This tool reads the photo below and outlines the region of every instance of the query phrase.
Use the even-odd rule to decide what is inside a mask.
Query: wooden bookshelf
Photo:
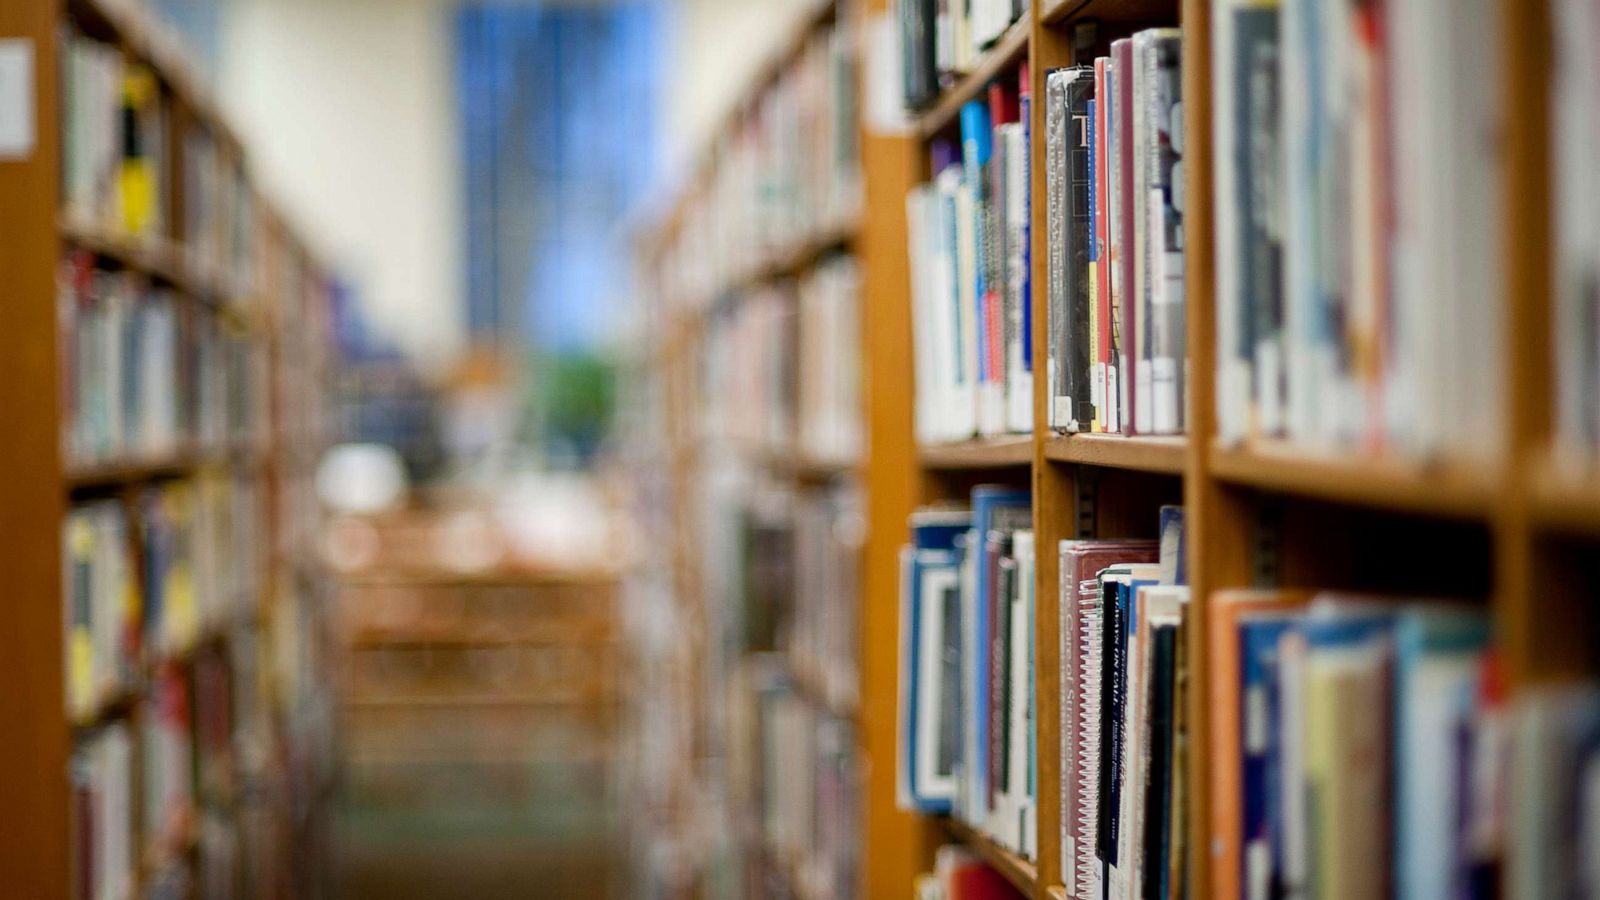
[[[1462,585],[1490,610],[1515,688],[1600,672],[1600,654],[1574,634],[1592,635],[1593,599],[1600,591],[1600,478],[1592,469],[1559,467],[1551,461],[1550,84],[1550,2],[1499,1],[1505,75],[1488,101],[1516,111],[1518,127],[1507,133],[1503,162],[1504,242],[1503,333],[1507,336],[1506,409],[1492,411],[1493,427],[1505,435],[1503,454],[1479,460],[1411,459],[1399,453],[1309,449],[1278,440],[1220,444],[1216,412],[1215,182],[1212,0],[1042,0],[901,132],[864,132],[866,199],[855,248],[865,264],[869,450],[860,467],[868,508],[860,713],[868,770],[864,896],[904,896],[945,839],[965,843],[1031,898],[1068,898],[1060,865],[1059,698],[1066,685],[1059,669],[1058,542],[1072,537],[1155,536],[1157,507],[1180,499],[1185,508],[1191,595],[1188,664],[1190,893],[1205,896],[1211,862],[1208,708],[1207,611],[1215,591],[1338,575],[1373,591],[1401,591],[1414,558],[1338,555],[1371,534],[1414,540],[1441,566],[1462,554],[1478,557]],[[1032,84],[1033,285],[1045,284],[1043,104],[1045,73],[1075,62],[1076,45],[1093,45],[1096,56],[1110,40],[1156,24],[1183,28],[1184,235],[1188,367],[1187,434],[1178,436],[1060,435],[1038,426],[1030,434],[925,447],[916,444],[905,202],[908,189],[928,176],[928,146],[957,128],[961,106],[1028,62]],[[894,802],[899,556],[909,513],[927,503],[965,500],[972,485],[987,480],[1032,488],[1036,542],[1037,862],[1018,860],[966,825],[902,812]],[[1033,360],[1047,359],[1049,323],[1034,291]],[[1035,378],[1034,422],[1046,422],[1046,385]],[[887,0],[870,0],[868,16],[889,10]]]
[[[322,269],[249,178],[245,148],[169,33],[140,5],[101,0],[47,0],[0,6],[0,36],[30,50],[35,142],[21,158],[0,161],[0,193],[8,199],[0,225],[0,269],[4,269],[7,319],[0,369],[0,406],[11,423],[0,459],[9,475],[0,479],[0,563],[18,600],[1,645],[16,699],[0,710],[0,728],[17,737],[0,755],[0,793],[9,815],[28,823],[0,848],[0,865],[11,891],[31,897],[64,897],[93,890],[75,883],[73,793],[74,748],[110,726],[138,725],[153,716],[148,697],[159,671],[176,670],[189,682],[201,661],[219,660],[231,702],[263,712],[230,722],[229,747],[213,750],[238,765],[237,743],[250,738],[266,753],[250,774],[261,781],[250,814],[294,834],[307,820],[292,821],[279,765],[288,737],[277,727],[297,712],[268,692],[243,704],[234,669],[258,662],[235,645],[235,635],[254,632],[248,647],[269,657],[274,636],[262,623],[287,613],[279,606],[315,580],[315,568],[299,550],[280,542],[289,508],[305,509],[305,478],[289,474],[318,451],[324,432],[308,426],[327,358],[303,350],[328,335],[309,310],[327,303]],[[235,559],[197,611],[197,633],[181,646],[163,652],[149,635],[118,686],[75,721],[67,706],[63,520],[79,502],[120,503],[126,518],[132,582],[145,589],[147,513],[140,499],[153,486],[201,477],[234,487],[235,478],[253,484],[259,553],[251,563]],[[203,324],[257,362],[248,395],[215,399],[228,413],[214,429],[189,415],[173,416],[178,431],[170,451],[151,458],[135,455],[82,465],[69,458],[65,439],[71,342],[59,317],[58,278],[68,254],[169,296],[178,322],[172,369],[179,372],[194,352],[192,329]],[[63,174],[69,167],[63,49],[69,32],[99,44],[103,52],[149,71],[160,108],[160,217],[138,235],[123,230],[120,214],[86,218],[69,208]],[[254,264],[254,278],[201,260],[184,196],[188,135],[200,136],[215,150],[218,175],[238,182],[237,230],[228,236]],[[187,826],[167,835],[129,834],[135,860],[128,877],[133,895],[142,896],[174,868],[196,873],[202,852],[192,809]],[[208,797],[199,783],[190,786],[195,804],[221,816],[244,817],[238,797]],[[286,886],[298,879],[288,859],[251,855],[260,875]],[[139,796],[148,749],[134,733],[129,789]],[[192,398],[180,373],[179,405]],[[191,197],[212,212],[215,198]],[[283,351],[296,350],[292,367]]]

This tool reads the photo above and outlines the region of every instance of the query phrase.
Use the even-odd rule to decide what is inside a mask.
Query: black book
[[[1050,230],[1049,293],[1051,359],[1056,369],[1051,375],[1051,418],[1053,427],[1067,432],[1088,431],[1094,418],[1089,320],[1093,298],[1090,255],[1094,229],[1089,207],[1092,189],[1089,107],[1094,85],[1093,67],[1079,66],[1051,72],[1047,80],[1047,164],[1056,170],[1047,172],[1047,226]]]
[[[1123,697],[1125,689],[1126,611],[1121,601],[1120,585],[1114,581],[1102,581],[1102,621],[1103,625],[1101,699],[1102,710],[1100,780],[1096,847],[1098,859],[1104,864],[1116,860],[1116,836],[1120,805],[1120,778],[1123,731]]]
[[[935,55],[936,32],[935,27],[935,0],[898,0],[903,52],[902,62],[904,95],[907,105],[912,108],[921,108],[932,102],[939,92]]]
[[[1151,681],[1148,694],[1149,761],[1144,813],[1142,895],[1150,900],[1163,900],[1171,894],[1167,880],[1170,849],[1168,841],[1172,811],[1171,792],[1175,748],[1173,726],[1176,697],[1175,686],[1177,625],[1158,625],[1151,628]]]

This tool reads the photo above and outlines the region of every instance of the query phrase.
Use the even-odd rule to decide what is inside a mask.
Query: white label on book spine
[[[31,38],[0,39],[0,160],[24,160],[32,156],[36,143],[34,73],[34,47]]]

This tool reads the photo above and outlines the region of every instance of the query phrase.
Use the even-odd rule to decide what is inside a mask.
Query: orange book
[[[1210,805],[1209,840],[1211,871],[1209,896],[1219,898],[1244,897],[1241,852],[1243,825],[1243,786],[1242,709],[1239,628],[1240,621],[1249,614],[1266,611],[1291,610],[1304,605],[1309,596],[1305,592],[1274,590],[1225,590],[1214,592],[1206,609],[1207,689],[1205,700],[1208,718]]]

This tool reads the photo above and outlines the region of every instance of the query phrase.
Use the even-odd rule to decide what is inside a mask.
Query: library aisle
[[[590,900],[1182,900],[1186,899],[1600,897],[1600,8],[1593,0],[276,0],[0,0],[0,563],[12,611],[0,639],[0,896],[48,900]]]

